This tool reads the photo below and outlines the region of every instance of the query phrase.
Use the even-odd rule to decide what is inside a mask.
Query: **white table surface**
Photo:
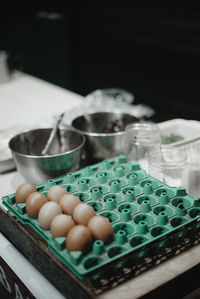
[[[12,81],[8,83],[4,83],[0,84],[0,125],[1,129],[21,124],[35,123],[48,118],[54,115],[80,105],[83,101],[83,97],[74,93],[29,75],[17,72]],[[200,263],[200,246],[196,246],[185,252],[138,276],[102,294],[100,298],[137,298],[145,294],[183,273],[192,267]],[[0,232],[0,253],[2,257],[37,298],[63,298],[62,294],[44,277],[38,271]],[[5,195],[15,192],[18,185],[25,180],[14,170],[13,172],[5,174],[0,174],[0,198]],[[19,270],[23,268],[24,272]]]
[[[44,120],[48,118],[53,115],[66,111],[78,105],[83,101],[83,97],[79,95],[57,86],[40,79],[24,73],[16,72],[12,80],[6,83],[0,83],[0,129],[14,125],[19,124],[26,124]]]

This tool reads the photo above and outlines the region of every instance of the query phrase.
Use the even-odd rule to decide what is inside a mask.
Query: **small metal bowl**
[[[125,129],[126,125],[139,121],[136,117],[130,114],[123,113],[103,112],[98,112],[79,116],[74,119],[71,124],[72,128],[76,130],[82,134],[86,137],[85,150],[86,161],[96,162],[116,156],[125,153],[124,137],[125,133]]]
[[[52,128],[44,128],[42,129],[36,129],[21,133],[10,139],[9,143],[9,147],[11,151],[18,171],[25,179],[25,180],[34,184],[38,184],[47,180],[53,178],[63,175],[68,172],[76,170],[80,165],[81,154],[85,141],[85,137],[78,132],[70,129],[59,129],[49,149],[48,155],[41,156],[41,152],[45,145],[51,132]]]

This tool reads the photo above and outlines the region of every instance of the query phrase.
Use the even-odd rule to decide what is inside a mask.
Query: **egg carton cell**
[[[119,220],[119,218],[118,213],[111,211],[103,211],[105,212],[100,212],[99,215],[100,215],[107,218],[112,224]]]
[[[136,171],[132,171],[128,173],[126,177],[129,179],[129,183],[130,185],[133,184],[137,183],[141,180],[147,177],[147,173],[143,170],[138,170]]]
[[[118,223],[114,225],[114,230],[116,234],[118,231],[122,231],[123,230],[126,234],[128,236],[133,234],[136,230],[136,228],[133,223],[129,223],[121,221],[119,222]]]
[[[174,214],[174,209],[172,207],[164,205],[160,205],[156,206],[153,210],[153,213],[158,216],[161,212],[165,212],[169,218],[170,217]]]
[[[147,174],[145,170],[141,169],[139,164],[135,162],[128,162],[125,156],[121,155],[78,170],[35,186],[38,191],[47,196],[48,190],[55,185],[63,187],[67,194],[75,195],[83,205],[87,203],[95,211],[96,215],[105,217],[114,229],[113,239],[107,243],[100,240],[92,240],[91,245],[86,252],[80,251],[68,251],[66,245],[67,237],[53,237],[50,230],[41,228],[38,219],[30,218],[26,210],[26,203],[16,203],[15,193],[7,195],[2,198],[4,204],[24,225],[30,225],[39,235],[45,239],[52,252],[80,279],[86,279],[92,284],[96,284],[111,277],[113,273],[125,273],[127,268],[138,269],[143,266],[150,267],[155,258],[162,255],[163,259],[174,255],[176,251],[193,245],[200,237],[200,198],[188,195],[183,187],[171,187]]]
[[[175,216],[177,217],[173,217],[170,221],[170,225],[173,227],[177,227],[187,222],[188,221],[187,218],[179,216]]]
[[[163,185],[163,183],[156,179],[151,178],[151,179],[149,178],[147,179],[145,179],[140,182],[140,186],[144,187],[143,188],[147,187],[145,188],[149,189],[151,188],[152,193],[154,189],[158,187]]]
[[[90,198],[88,193],[86,192],[75,192],[74,195],[79,198],[82,202],[87,202]]]
[[[108,188],[106,186],[102,185],[96,185],[90,188],[91,198],[94,200],[98,200],[96,199],[102,198],[102,196],[108,192]]]
[[[121,229],[122,230],[118,230],[116,234],[116,243],[119,244],[123,244],[127,242],[127,235],[126,231]]]
[[[177,197],[171,200],[171,204],[175,207],[179,207],[178,206],[181,208],[182,207],[186,209],[190,208],[192,206],[193,202],[194,201],[191,201],[190,197],[186,198],[188,197]]]
[[[127,186],[122,189],[123,194],[127,195],[127,192],[128,194],[133,193],[135,197],[143,193],[143,189],[141,187],[137,186]]]
[[[112,192],[116,192],[120,191],[121,188],[126,185],[126,180],[119,178],[114,178],[110,180],[109,180],[108,184],[110,185],[110,191]]]
[[[189,212],[189,216],[192,218],[196,218],[196,217],[200,216],[200,208],[192,208]]]
[[[89,269],[99,265],[104,262],[103,261],[100,257],[92,257],[90,258],[89,258],[85,260],[83,265],[85,269]]]
[[[161,235],[162,235],[168,231],[169,231],[169,228],[165,226],[158,225],[154,227],[150,230],[152,231],[150,232],[153,237],[157,237]]]
[[[140,225],[138,224],[142,222],[142,221],[146,223],[147,223],[148,226],[151,226],[156,223],[155,217],[151,215],[143,213],[142,215],[141,213],[137,215],[133,218],[135,224]]]
[[[64,184],[63,187],[68,193],[72,193],[78,190],[77,186],[73,184]]]
[[[116,205],[122,202],[124,199],[122,195],[118,193],[110,193],[106,194],[104,197],[103,195],[103,200],[105,203],[111,199],[112,199],[113,202],[114,200],[115,205]]]
[[[156,195],[161,198],[164,196],[168,196],[169,198],[169,199],[175,196],[176,194],[176,189],[171,187],[172,188],[168,187],[162,187],[158,189],[155,191],[155,193]]]
[[[112,177],[112,172],[106,171],[100,171],[102,172],[98,172],[96,175],[98,182],[102,184],[106,183],[108,180],[109,179]]]
[[[152,207],[153,206],[156,205],[158,202],[158,198],[156,196],[152,195],[141,195],[143,196],[139,196],[137,199],[137,203],[141,205],[143,201],[148,201]]]
[[[194,199],[194,206],[196,207],[200,207],[200,199],[197,195]]]
[[[108,253],[108,257],[110,257],[110,258],[118,256],[123,253],[126,252],[127,249],[125,247],[117,245],[112,246],[110,249],[109,247]]]
[[[148,240],[149,242],[149,238],[145,236],[141,235],[137,235],[130,239],[130,245],[133,247],[137,247],[139,245],[145,244]]]
[[[102,203],[95,201],[89,201],[88,204],[93,207],[93,209],[97,212],[99,212],[103,210],[104,209],[104,205]]]
[[[93,185],[95,181],[96,180],[92,177],[84,177],[82,178],[76,182],[79,184],[77,185],[86,184],[89,186]]]

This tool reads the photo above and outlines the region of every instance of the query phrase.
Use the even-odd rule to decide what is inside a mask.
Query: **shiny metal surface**
[[[41,153],[41,155],[45,155],[48,154],[49,149],[57,133],[58,128],[59,130],[59,125],[61,122],[64,115],[64,113],[63,113],[59,115],[53,128],[50,134],[46,144],[44,148]]]
[[[58,130],[47,156],[41,156],[41,152],[47,141],[52,130],[52,128],[48,128],[46,129],[41,129],[31,130],[14,136],[9,142],[9,147],[12,153],[17,169],[22,176],[29,182],[36,184],[43,182],[51,178],[54,178],[79,168],[81,154],[85,141],[85,137],[78,132],[72,130],[64,129]]]
[[[138,122],[138,119],[132,115],[122,113],[102,112],[98,112],[89,114],[85,115],[81,115],[73,120],[71,126],[86,137],[85,150],[86,159],[94,162],[99,161],[125,153],[124,138],[124,133],[126,125],[134,122]]]

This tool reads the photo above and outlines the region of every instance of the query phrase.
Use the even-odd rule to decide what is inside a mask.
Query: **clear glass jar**
[[[184,149],[186,150],[187,148],[188,162],[188,166],[185,168],[183,176],[183,185],[186,189],[189,194],[193,196],[200,196],[200,157],[199,153],[200,149],[199,142],[198,140],[194,143],[188,144],[188,146]]]
[[[127,160],[131,162],[133,161],[137,161],[140,165],[140,167],[148,172],[148,158],[149,152],[153,150],[160,149],[161,145],[161,139],[159,126],[154,123],[146,122],[142,122],[140,123],[135,123],[127,125],[125,129],[125,145]]]
[[[149,157],[149,174],[154,177],[168,185],[173,187],[184,186],[183,178],[185,177],[187,168],[188,167],[187,152],[177,148],[170,147],[166,147],[162,149],[162,151],[157,149],[157,150],[150,152]]]

